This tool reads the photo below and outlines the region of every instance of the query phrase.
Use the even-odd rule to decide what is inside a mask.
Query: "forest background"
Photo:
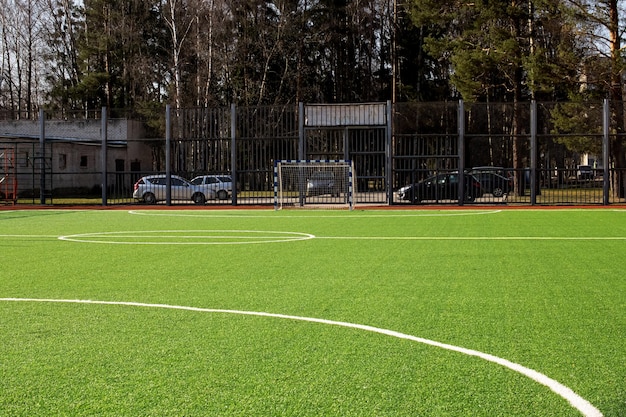
[[[106,108],[148,116],[161,115],[164,102],[176,107],[281,104],[303,102],[326,103],[388,101],[444,101],[461,99],[480,102],[561,101],[607,98],[613,101],[623,101],[623,4],[617,0],[471,0],[459,1],[413,0],[2,0],[0,11],[0,110],[8,110],[22,118],[34,117],[39,109],[70,111]]]
[[[623,47],[625,0],[131,0],[0,0],[0,117],[16,119],[36,119],[41,108],[50,117],[68,117],[107,107],[110,117],[129,117],[144,120],[151,137],[163,137],[165,103],[177,109],[196,107],[287,105],[298,103],[409,102],[444,102],[461,100],[482,103],[512,103],[513,113],[507,132],[513,140],[511,164],[515,170],[527,166],[522,109],[517,104],[534,100],[540,102],[585,103],[607,99],[610,104],[611,166],[626,170],[626,132],[624,110],[624,66]],[[589,107],[585,105],[551,113],[555,132],[581,132],[577,125],[594,122],[593,130],[601,129],[601,123],[587,116]],[[588,141],[568,138],[563,141],[571,150],[581,153],[597,152]],[[626,175],[617,177],[617,190],[626,191]]]

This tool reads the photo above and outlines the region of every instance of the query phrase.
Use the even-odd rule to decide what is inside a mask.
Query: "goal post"
[[[354,206],[355,177],[353,164],[351,160],[279,160],[274,162],[274,208],[278,210],[289,207],[298,208],[347,208],[352,210]]]

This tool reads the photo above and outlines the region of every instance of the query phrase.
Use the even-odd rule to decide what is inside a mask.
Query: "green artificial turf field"
[[[626,211],[615,209],[581,210],[472,210],[255,211],[251,210],[10,210],[0,211],[0,416],[578,416],[626,416]]]

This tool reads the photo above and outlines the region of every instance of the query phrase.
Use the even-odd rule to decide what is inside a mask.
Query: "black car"
[[[341,189],[346,186],[340,181],[335,178],[334,172],[330,171],[317,171],[312,173],[310,177],[307,180],[307,196],[311,196],[330,195],[337,198],[343,190]]]
[[[594,178],[594,173],[592,167],[589,165],[579,165],[577,171],[577,178],[580,180],[593,180]]]
[[[502,168],[492,167],[486,167],[482,168],[474,168],[467,172],[477,178],[480,183],[484,193],[489,193],[496,197],[501,197],[504,195],[509,193],[513,187],[512,178],[508,176],[506,171]]]
[[[415,203],[419,203],[425,200],[458,200],[459,190],[459,172],[452,172],[450,173],[444,173],[433,176],[417,183],[408,185],[403,187],[398,190],[399,199]],[[464,192],[464,200],[470,202],[481,196],[483,192],[479,181],[473,176],[468,174],[464,174],[465,183]]]

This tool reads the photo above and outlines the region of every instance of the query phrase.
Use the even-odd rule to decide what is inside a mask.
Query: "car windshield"
[[[475,175],[483,174],[486,175],[499,175],[505,177],[510,174],[510,170],[506,169],[502,167],[473,167],[469,172],[470,174]]]
[[[151,184],[156,185],[165,185],[166,183],[166,179],[163,177],[154,177],[152,178],[148,178],[148,180]]]
[[[188,185],[186,181],[180,178],[172,178],[171,181],[172,186],[186,186]]]
[[[227,176],[202,176],[194,178],[191,182],[191,183],[195,185],[212,184],[216,184],[222,182],[232,182],[232,181],[231,177]]]
[[[332,172],[314,172],[311,177],[311,179],[316,180],[329,180],[334,179],[334,176]]]

